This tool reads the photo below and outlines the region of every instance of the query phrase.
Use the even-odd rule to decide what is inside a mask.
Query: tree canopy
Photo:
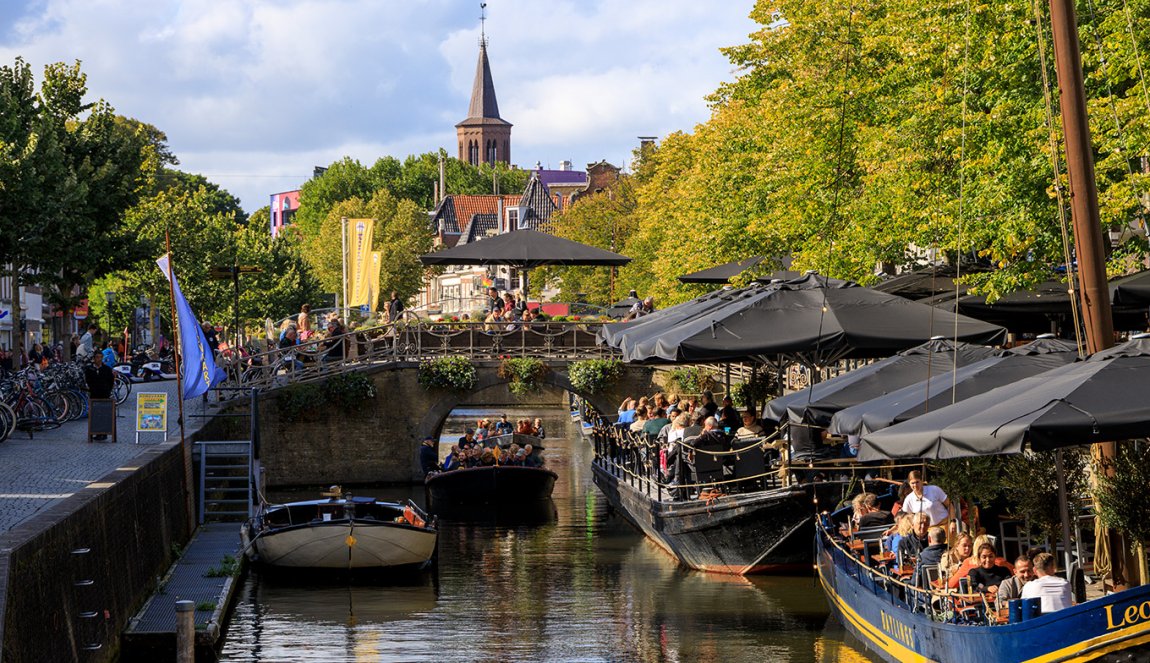
[[[1051,117],[1043,84],[1055,82],[1048,16],[1028,4],[984,5],[925,0],[866,0],[849,4],[797,0],[757,4],[751,16],[763,26],[746,44],[724,49],[740,75],[711,95],[712,117],[689,132],[672,133],[635,164],[636,229],[622,248],[635,262],[621,272],[622,285],[673,302],[698,294],[674,280],[678,275],[756,254],[793,254],[795,267],[869,283],[880,268],[911,267],[939,254],[963,265],[970,283],[993,297],[1046,279],[1064,260],[1056,182],[1065,194],[1064,168],[1051,166],[1050,141],[1061,142],[1056,88],[1049,88]],[[1143,226],[1147,205],[1150,104],[1138,54],[1150,52],[1150,1],[1102,0],[1080,19],[1104,227]],[[1117,271],[1148,254],[1144,235],[1127,241],[1111,258]],[[790,25],[769,27],[780,10]]]

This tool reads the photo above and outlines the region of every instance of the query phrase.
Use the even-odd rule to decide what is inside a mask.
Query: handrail
[[[821,522],[817,527],[824,541],[833,548],[832,554],[836,552],[838,557],[855,566],[862,587],[876,594],[880,592],[890,598],[892,602],[897,600],[910,610],[927,614],[935,621],[955,623],[962,623],[957,619],[961,613],[960,608],[968,608],[975,604],[981,603],[984,608],[984,617],[979,625],[990,626],[999,625],[996,619],[991,619],[991,609],[984,594],[978,593],[960,593],[949,590],[940,590],[918,587],[870,566],[843,545]],[[891,588],[898,588],[904,593],[901,597],[892,592]],[[861,582],[861,575],[867,575],[867,583]]]
[[[218,362],[228,374],[230,383],[247,388],[271,389],[293,383],[321,379],[335,373],[363,367],[400,362],[415,362],[446,356],[464,356],[480,360],[500,360],[511,357],[535,357],[543,359],[568,360],[617,356],[616,351],[596,343],[597,332],[606,321],[542,321],[503,323],[433,321],[406,314],[400,321],[356,329],[333,337],[311,338],[289,348],[272,348],[254,355],[240,356],[235,353],[218,356]],[[328,345],[333,339],[343,344],[342,358],[327,359]]]

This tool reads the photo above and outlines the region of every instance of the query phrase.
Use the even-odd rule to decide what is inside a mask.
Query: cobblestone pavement
[[[131,397],[119,408],[117,424],[119,442],[87,442],[87,419],[70,422],[55,430],[35,433],[31,440],[26,432],[19,431],[0,445],[0,533],[7,531],[39,511],[71,495],[116,469],[122,467],[143,450],[143,444],[163,442],[159,434],[143,434],[140,446],[134,444],[136,392],[167,392],[169,407],[169,435],[178,438],[178,405],[175,399],[176,381],[168,381],[134,385]]]

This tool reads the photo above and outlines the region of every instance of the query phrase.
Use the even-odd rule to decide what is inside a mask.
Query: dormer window
[[[520,227],[519,222],[519,209],[515,207],[509,207],[506,211],[506,217],[508,230]]]

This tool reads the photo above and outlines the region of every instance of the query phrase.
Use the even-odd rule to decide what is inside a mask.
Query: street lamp
[[[116,294],[114,291],[108,290],[105,294],[107,305],[107,321],[108,331],[106,341],[111,341],[111,333],[112,327],[111,320],[112,314],[111,310]]]

